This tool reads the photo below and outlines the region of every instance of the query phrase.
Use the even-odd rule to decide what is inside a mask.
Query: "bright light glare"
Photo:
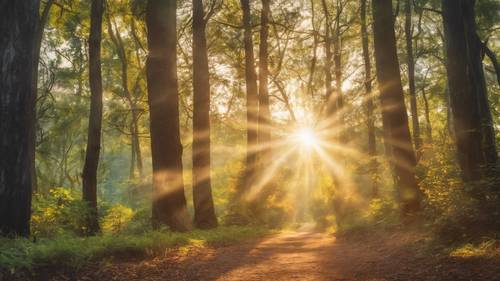
[[[309,148],[316,146],[318,144],[318,140],[316,135],[314,131],[310,128],[299,128],[295,133],[296,140],[301,144]]]

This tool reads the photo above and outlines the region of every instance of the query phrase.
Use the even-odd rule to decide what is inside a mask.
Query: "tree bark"
[[[336,111],[336,102],[332,94],[332,79],[331,66],[333,57],[331,49],[331,22],[327,4],[326,0],[322,0],[322,5],[325,18],[325,72],[325,96],[327,103],[326,108],[326,112],[328,126],[334,124],[333,115]]]
[[[334,68],[335,78],[335,82],[336,90],[335,97],[336,109],[339,115],[337,118],[340,119],[341,125],[344,126],[344,121],[343,114],[344,116],[343,107],[343,97],[342,86],[343,82],[342,60],[342,47],[340,26],[341,6],[340,0],[336,0],[336,6],[335,31],[333,41]],[[345,128],[341,128],[341,132],[345,130]]]
[[[361,0],[360,6],[361,30],[362,46],[364,63],[365,73],[364,83],[365,91],[365,101],[368,143],[368,154],[373,158],[376,154],[376,141],[375,130],[374,107],[372,92],[372,80],[371,73],[372,69],[369,48],[369,42],[366,19],[366,4],[367,0]],[[377,198],[379,195],[378,186],[378,182],[376,178],[378,164],[376,160],[372,158],[370,165],[371,174],[375,176],[372,185],[372,197]]]
[[[215,213],[211,187],[210,154],[210,94],[209,71],[206,36],[205,32],[207,20],[205,18],[204,8],[202,0],[193,0],[193,106],[193,153],[192,157],[193,165],[193,200],[195,212],[194,221],[196,227],[204,229],[209,229],[217,226],[217,219]]]
[[[447,60],[447,70],[448,82],[453,119],[458,160],[462,171],[462,175],[465,181],[474,181],[481,179],[481,166],[486,163],[482,153],[481,138],[481,117],[478,96],[472,84],[471,78],[468,74],[470,67],[468,63],[468,43],[465,24],[463,7],[465,2],[461,0],[442,0],[443,19]]]
[[[258,142],[262,150],[260,154],[259,161],[266,161],[269,157],[270,150],[264,147],[269,144],[271,137],[271,120],[269,104],[268,81],[269,72],[268,67],[268,38],[270,6],[270,0],[262,0],[261,23],[259,53],[259,100],[258,123]]]
[[[395,34],[391,0],[377,0],[372,2],[373,15],[374,41],[377,77],[381,101],[384,128],[390,132],[390,139],[385,141],[392,143],[392,158],[394,165],[394,172],[396,179],[396,184],[399,188],[399,194],[402,217],[406,218],[420,210],[421,193],[418,186],[415,176],[416,159],[412,144],[405,104],[397,55]]]
[[[478,95],[481,122],[482,142],[482,148],[486,164],[493,166],[495,165],[498,159],[495,130],[489,103],[486,82],[482,60],[483,60],[484,46],[477,33],[477,28],[475,18],[475,13],[474,9],[475,1],[471,0],[467,1],[463,0],[463,13],[467,44],[469,71],[468,71],[471,81],[473,91]]]
[[[314,95],[314,77],[316,69],[317,59],[317,51],[319,40],[318,36],[319,38],[318,32],[315,25],[316,19],[314,0],[310,0],[311,12],[311,23],[313,34],[313,42],[312,55],[310,67],[309,71],[308,88],[307,87],[309,94],[313,99]]]
[[[146,22],[148,33],[148,46],[149,52],[147,60],[147,67],[148,101],[150,112],[151,149],[153,166],[153,203],[152,210],[153,226],[168,225],[172,231],[187,231],[190,227],[184,191],[182,156],[182,147],[180,139],[179,112],[179,98],[177,77],[176,32],[176,0],[148,0],[146,10]]]
[[[408,75],[408,79],[410,102],[410,110],[412,118],[413,136],[413,140],[415,148],[417,155],[417,159],[420,158],[422,142],[420,134],[420,126],[418,116],[418,112],[416,95],[415,78],[415,60],[413,50],[413,37],[412,14],[412,0],[406,0],[405,7],[405,31],[406,47],[407,59]]]
[[[29,236],[30,230],[31,196],[33,176],[32,171],[32,153],[34,149],[35,96],[32,82],[35,71],[34,52],[36,45],[36,35],[38,28],[38,21],[39,1],[35,0],[25,1],[3,1],[0,10],[0,69],[0,198],[0,235],[19,236]]]
[[[249,0],[241,0],[241,5],[243,13],[244,40],[245,56],[245,74],[246,86],[247,128],[247,143],[246,160],[245,177],[244,181],[245,185],[245,192],[251,188],[257,163],[257,155],[255,151],[258,141],[257,129],[258,127],[258,106],[259,100],[257,84],[257,76],[255,70],[255,63],[253,47],[252,32],[251,17]]]
[[[101,139],[102,117],[103,106],[102,99],[101,55],[102,26],[103,4],[103,0],[92,0],[91,7],[91,19],[89,41],[89,79],[91,96],[87,144],[85,161],[82,175],[83,187],[83,200],[88,204],[89,210],[87,225],[87,231],[89,235],[93,235],[99,231],[97,207],[97,175],[99,159]]]

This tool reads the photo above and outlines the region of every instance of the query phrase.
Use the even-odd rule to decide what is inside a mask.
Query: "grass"
[[[63,266],[71,268],[78,268],[90,262],[115,257],[143,257],[163,254],[169,250],[178,248],[201,247],[209,245],[220,245],[236,243],[243,240],[260,237],[272,232],[264,228],[245,226],[228,226],[209,230],[197,230],[186,233],[176,233],[168,231],[153,231],[138,235],[101,235],[93,237],[85,237],[63,236],[52,239],[41,239],[35,243],[27,239],[0,239],[0,269],[29,269],[46,266]]]
[[[474,244],[470,243],[456,247],[451,249],[449,255],[455,257],[471,257],[494,256],[500,256],[500,241],[493,239],[488,239],[478,244]]]

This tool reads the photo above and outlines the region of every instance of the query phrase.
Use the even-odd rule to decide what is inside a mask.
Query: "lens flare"
[[[295,132],[294,136],[297,142],[307,148],[311,148],[317,146],[319,141],[317,136],[315,132],[312,128],[304,127],[305,128],[300,128]]]

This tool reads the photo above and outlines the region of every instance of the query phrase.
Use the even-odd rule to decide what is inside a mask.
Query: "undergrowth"
[[[46,266],[62,266],[72,268],[78,268],[90,262],[108,258],[133,257],[141,257],[157,255],[161,255],[174,248],[195,246],[197,247],[211,245],[230,244],[247,239],[259,237],[271,232],[264,228],[245,226],[226,226],[211,230],[197,230],[187,233],[176,233],[168,231],[152,231],[138,235],[122,234],[107,234],[90,237],[79,237],[64,235],[52,239],[44,238],[34,242],[25,238],[11,239],[0,239],[0,268],[12,270],[21,269],[31,269]]]

